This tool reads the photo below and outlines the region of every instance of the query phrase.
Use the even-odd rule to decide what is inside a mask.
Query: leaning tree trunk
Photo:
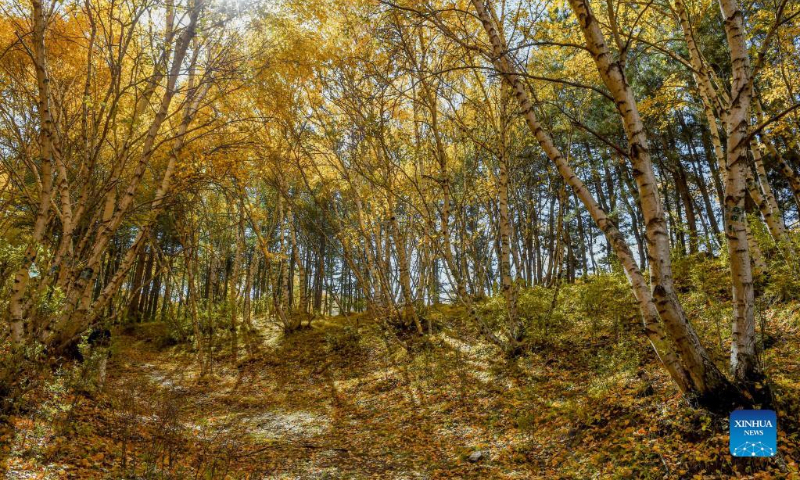
[[[565,181],[570,186],[589,212],[595,222],[605,235],[621,262],[631,285],[643,316],[644,330],[654,349],[675,382],[683,392],[691,394],[697,393],[704,394],[710,382],[697,382],[695,378],[704,379],[703,375],[696,374],[708,364],[712,365],[701,345],[688,344],[688,347],[695,348],[695,356],[705,357],[706,362],[688,365],[695,370],[684,367],[664,332],[659,321],[659,315],[647,284],[624,237],[613,222],[598,204],[586,186],[576,175],[554,143],[550,135],[539,122],[535,114],[525,84],[508,56],[508,49],[492,10],[485,7],[482,0],[471,0],[474,6],[492,45],[492,60],[496,69],[513,89],[522,110],[526,122],[539,144]],[[691,336],[684,332],[681,336],[685,350]],[[682,324],[672,330],[683,328]]]
[[[637,179],[640,189],[640,197],[648,196],[647,200],[642,200],[649,242],[655,251],[650,258],[656,306],[683,363],[673,360],[680,369],[676,372],[665,362],[676,383],[685,385],[687,392],[696,395],[701,403],[713,408],[742,401],[741,395],[712,362],[700,343],[696,333],[684,315],[672,286],[669,246],[663,220],[663,214],[657,194],[644,133],[635,103],[619,64],[613,64],[596,20],[583,2],[574,1],[572,6],[578,10],[579,20],[602,77],[614,88],[620,112],[625,118],[624,124],[629,131],[633,156],[637,160],[633,166],[645,168]],[[648,287],[631,256],[624,238],[607,218],[581,182],[575,175],[536,118],[525,85],[509,59],[507,47],[497,27],[499,23],[491,10],[487,10],[481,0],[471,0],[492,43],[492,61],[503,77],[514,87],[526,121],[542,147],[584,204],[600,227],[606,234],[625,267],[648,327],[646,331],[651,339],[660,340],[661,345],[667,344],[657,319],[649,305],[653,301]],[[671,357],[675,354],[667,346],[666,354]],[[687,373],[687,378],[680,378],[680,373]],[[654,342],[654,347],[658,350],[659,344]]]
[[[630,148],[630,158],[634,171],[644,218],[654,299],[660,315],[693,380],[704,403],[709,404],[730,401],[725,396],[733,391],[732,385],[710,359],[702,346],[696,333],[687,319],[674,289],[671,266],[669,237],[649,150],[648,140],[631,87],[628,83],[621,61],[614,59],[607,45],[599,23],[585,0],[570,0],[570,4],[576,16],[588,49],[596,65],[599,75],[615,101]]]

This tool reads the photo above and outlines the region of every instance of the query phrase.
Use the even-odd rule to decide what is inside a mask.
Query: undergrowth
[[[798,478],[796,459],[800,457],[800,386],[797,381],[800,338],[800,304],[778,294],[796,288],[796,279],[778,275],[763,279],[757,314],[763,360],[778,400],[780,456],[772,459],[732,459],[727,450],[727,420],[688,406],[663,372],[641,332],[641,322],[623,276],[609,273],[550,288],[522,289],[519,298],[519,313],[526,323],[528,350],[511,359],[483,340],[461,308],[444,304],[422,312],[436,329],[423,339],[402,340],[380,323],[358,316],[322,319],[310,327],[285,336],[278,327],[261,324],[259,336],[241,342],[234,357],[226,330],[219,329],[212,373],[201,374],[194,351],[186,342],[164,341],[174,335],[173,327],[158,322],[115,329],[107,383],[98,383],[97,370],[101,353],[84,344],[83,362],[66,362],[26,393],[25,405],[3,419],[1,460],[9,478],[23,478],[32,471],[44,478],[667,478]],[[729,291],[717,287],[728,273],[723,261],[695,255],[675,262],[679,290],[688,315],[716,360],[724,367],[728,346]],[[503,301],[492,297],[480,304],[481,316],[499,327],[504,319]]]

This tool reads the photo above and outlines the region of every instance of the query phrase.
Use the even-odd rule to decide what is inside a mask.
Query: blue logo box
[[[771,410],[737,410],[730,413],[730,441],[729,446],[731,454],[736,457],[773,457],[777,452],[777,422],[776,413]]]

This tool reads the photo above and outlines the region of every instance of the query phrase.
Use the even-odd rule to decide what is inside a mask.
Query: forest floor
[[[444,327],[427,341],[400,342],[357,316],[316,321],[313,327],[285,337],[269,327],[234,359],[229,353],[215,358],[213,372],[200,378],[195,355],[182,346],[161,347],[155,340],[164,326],[148,323],[116,335],[104,388],[92,393],[76,394],[68,379],[82,375],[81,366],[65,366],[60,377],[35,391],[39,406],[6,419],[0,430],[0,462],[7,478],[214,478],[337,479],[508,478],[799,478],[800,436],[798,421],[800,390],[800,325],[797,305],[787,321],[774,324],[775,343],[767,352],[771,375],[782,398],[791,399],[779,414],[781,456],[771,459],[732,459],[728,452],[727,418],[716,418],[683,403],[640,339],[603,337],[548,344],[510,362],[493,348],[475,341],[476,333],[462,326],[457,309],[439,310]]]

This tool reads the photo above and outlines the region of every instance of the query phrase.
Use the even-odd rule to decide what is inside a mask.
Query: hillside
[[[535,345],[520,358],[508,359],[492,345],[478,341],[461,308],[441,307],[429,311],[438,332],[426,338],[402,341],[361,315],[316,320],[309,328],[284,337],[275,326],[265,325],[242,346],[237,361],[222,341],[211,372],[201,377],[194,354],[184,346],[165,346],[168,332],[163,324],[141,324],[115,331],[108,378],[101,390],[82,380],[94,376],[79,364],[65,364],[57,377],[30,394],[38,408],[10,417],[3,431],[6,478],[384,478],[389,479],[462,478],[798,478],[800,451],[800,362],[800,304],[777,304],[762,312],[769,341],[764,360],[780,401],[779,456],[771,459],[734,459],[728,455],[727,419],[686,405],[639,335],[631,337],[629,323],[618,328],[606,311],[599,310],[596,318],[570,318],[568,310],[559,308],[552,341]],[[711,336],[716,325],[708,323],[698,327]]]

